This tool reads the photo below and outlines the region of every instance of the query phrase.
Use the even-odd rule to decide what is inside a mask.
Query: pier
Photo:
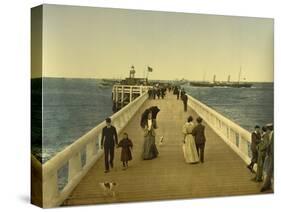
[[[43,180],[43,194],[42,199],[32,201],[41,201],[42,207],[52,207],[62,205],[75,205],[152,200],[179,199],[254,194],[258,194],[261,185],[250,180],[253,176],[245,166],[250,160],[251,155],[250,146],[250,133],[233,122],[191,96],[189,96],[188,111],[184,113],[182,102],[169,92],[165,99],[149,100],[147,92],[143,93],[112,116],[112,123],[117,129],[119,135],[126,130],[134,145],[133,152],[133,159],[129,164],[129,168],[123,172],[120,160],[120,148],[115,151],[114,169],[105,174],[104,169],[103,151],[100,147],[101,130],[106,124],[102,123],[52,158],[40,167],[36,163],[33,169],[43,169],[42,179],[35,175],[34,180]],[[206,134],[205,163],[191,165],[185,163],[182,148],[183,139],[182,127],[188,115],[195,117],[200,116],[204,119],[203,123],[206,127]],[[156,141],[159,152],[159,157],[153,160],[143,161],[141,157],[143,138],[143,134],[140,124],[140,118],[143,111],[150,106],[158,106],[161,110],[157,118],[158,128],[156,132]],[[105,197],[98,183],[105,181],[113,181],[117,183],[115,197]],[[160,147],[158,143],[160,136],[164,136],[164,143]],[[61,184],[63,177],[61,173],[66,173],[66,180]],[[36,188],[33,188],[35,194]]]

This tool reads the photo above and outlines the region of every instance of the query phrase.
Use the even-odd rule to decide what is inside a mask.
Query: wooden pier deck
[[[154,100],[147,100],[142,107],[128,124],[124,130],[128,133],[134,144],[133,155],[133,159],[129,164],[129,168],[125,171],[122,170],[122,165],[120,161],[120,149],[115,150],[115,168],[108,173],[104,174],[104,159],[103,157],[96,163],[64,202],[63,205],[76,205],[136,201],[193,198],[238,195],[259,194],[260,185],[250,180],[253,176],[246,167],[246,165],[239,156],[212,131],[210,127],[206,126],[206,135],[207,139],[205,151],[205,163],[192,165],[186,164],[183,157],[182,146],[183,136],[181,130],[184,123],[188,115],[192,115],[195,119],[198,115],[189,108],[187,112],[183,112],[183,105],[181,100],[177,100],[175,95],[168,94],[166,99]],[[164,144],[157,147],[160,153],[158,158],[153,160],[143,161],[141,158],[143,139],[143,133],[140,127],[140,117],[143,111],[150,106],[158,106],[161,110],[157,118],[158,125],[156,142],[159,141],[160,136],[164,136]],[[105,181],[114,181],[119,184],[115,189],[116,193],[116,197],[105,197],[98,183]]]

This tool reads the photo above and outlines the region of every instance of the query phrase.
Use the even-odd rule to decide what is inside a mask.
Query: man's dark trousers
[[[204,160],[204,153],[205,143],[201,143],[203,144],[196,144],[196,147],[198,155],[200,159],[200,163],[201,161],[203,164]]]
[[[106,170],[109,170],[109,162],[110,164],[113,169],[114,154],[114,146],[110,147],[106,147],[105,145],[104,149],[104,153],[105,165]]]
[[[187,101],[183,101],[184,106],[184,110],[186,113],[187,109]]]

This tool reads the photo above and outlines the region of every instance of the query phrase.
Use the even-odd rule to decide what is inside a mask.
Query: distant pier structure
[[[131,66],[131,67],[128,78],[126,78],[119,83],[114,85],[113,86],[112,90],[113,112],[116,112],[137,98],[148,91],[148,90],[153,87],[149,85],[148,80],[147,78],[136,78],[135,76],[136,72],[134,66]]]

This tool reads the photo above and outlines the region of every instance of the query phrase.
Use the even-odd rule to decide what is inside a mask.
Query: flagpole
[[[146,70],[147,72],[146,77],[147,82],[148,80],[148,75],[149,73],[148,68],[148,64],[147,66],[147,70]]]

